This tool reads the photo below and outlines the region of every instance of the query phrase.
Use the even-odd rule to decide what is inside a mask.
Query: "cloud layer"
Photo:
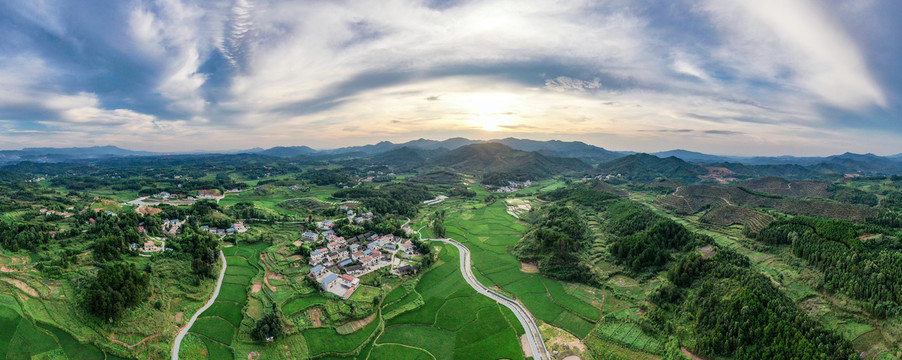
[[[460,136],[487,138],[511,136],[579,140],[614,149],[652,151],[679,148],[730,154],[820,154],[850,152],[902,153],[900,89],[902,74],[894,60],[902,53],[901,28],[892,17],[900,5],[861,1],[767,0],[644,1],[423,1],[153,0],[116,2],[57,0],[13,0],[0,4],[0,94],[0,149],[26,146],[112,144],[130,148],[169,151],[299,145],[328,148],[390,140]]]

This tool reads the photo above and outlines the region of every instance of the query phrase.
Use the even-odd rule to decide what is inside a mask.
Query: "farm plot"
[[[376,330],[381,322],[373,321],[369,325],[362,329],[350,334],[344,335],[339,334],[335,329],[329,328],[317,328],[304,330],[302,333],[306,340],[310,356],[318,356],[327,354],[344,355],[352,354],[366,342]]]
[[[626,321],[607,321],[602,323],[592,335],[608,341],[614,342],[634,350],[660,355],[664,354],[664,348],[661,342],[645,334],[637,324]]]
[[[326,299],[321,295],[317,294],[312,296],[298,297],[288,301],[285,305],[282,306],[282,312],[287,315],[294,315],[299,312],[308,308],[315,305],[326,305]]]
[[[523,358],[517,334],[523,330],[508,321],[515,316],[507,309],[501,307],[492,300],[477,293],[465,283],[459,268],[459,251],[454,247],[444,247],[439,254],[440,264],[423,275],[416,287],[402,298],[386,308],[401,308],[418,296],[422,296],[423,306],[387,320],[385,331],[378,339],[374,353],[384,357],[389,349],[378,349],[383,346],[400,345],[422,350],[438,359],[501,358]]]

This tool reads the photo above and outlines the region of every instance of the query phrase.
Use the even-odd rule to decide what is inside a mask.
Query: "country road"
[[[467,283],[478,292],[494,300],[508,308],[513,312],[521,323],[526,332],[526,335],[535,360],[541,360],[552,359],[542,339],[536,323],[533,317],[523,305],[481,284],[474,276],[471,269],[470,252],[468,248],[462,244],[452,239],[423,239],[429,241],[438,241],[454,245],[459,249],[461,254],[460,263],[462,273]]]
[[[209,300],[192,316],[188,323],[178,334],[173,345],[171,360],[178,360],[180,347],[181,342],[199,316],[214,303],[219,294],[224,277],[227,265],[226,259],[223,252],[220,249],[220,257],[222,261],[222,268],[213,294]]]

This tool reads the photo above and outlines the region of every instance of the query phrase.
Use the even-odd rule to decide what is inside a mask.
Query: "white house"
[[[310,263],[313,264],[317,264],[323,261],[326,256],[328,252],[328,249],[324,248],[320,248],[315,250],[310,253]]]
[[[315,242],[318,238],[318,234],[311,232],[307,231],[309,232],[304,232],[302,235],[302,240],[306,242]]]

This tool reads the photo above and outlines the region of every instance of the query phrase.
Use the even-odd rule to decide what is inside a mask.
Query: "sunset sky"
[[[480,139],[508,137],[577,140],[614,150],[657,151],[679,148],[721,154],[772,155],[826,155],[849,151],[885,155],[902,151],[902,1],[783,0],[415,1],[372,1],[4,0],[0,6],[0,150],[26,147],[115,145],[129,149],[163,151],[219,150],[294,145],[329,148],[422,138],[441,139],[457,136]]]

